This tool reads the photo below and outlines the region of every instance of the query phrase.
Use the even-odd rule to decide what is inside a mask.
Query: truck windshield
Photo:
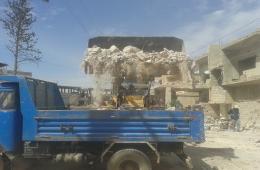
[[[0,110],[10,110],[15,109],[15,93],[12,91],[1,91],[0,94]]]

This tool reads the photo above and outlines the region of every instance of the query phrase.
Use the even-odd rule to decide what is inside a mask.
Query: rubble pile
[[[101,48],[97,46],[92,47],[87,49],[83,63],[83,65],[86,74],[94,74],[96,84],[93,93],[94,103],[99,106],[102,101],[103,90],[106,89],[100,85],[108,84],[110,83],[104,83],[104,76],[103,77],[100,75],[106,75],[105,77],[109,78],[112,88],[113,92],[118,90],[122,82],[130,82],[143,84],[147,84],[155,80],[155,77],[160,77],[164,75],[172,76],[174,85],[181,87],[192,87],[192,81],[190,67],[190,60],[185,53],[171,50],[165,48],[161,51],[155,52],[147,52],[133,46],[127,46],[120,49],[114,45],[109,48]]]
[[[164,74],[173,74],[176,72],[176,68],[187,73],[188,70],[183,70],[183,68],[179,68],[180,63],[182,63],[188,60],[187,56],[182,52],[178,52],[166,49],[160,52],[145,52],[135,47],[131,46],[126,46],[123,50],[119,50],[116,46],[112,45],[109,49],[104,49],[97,47],[89,48],[85,57],[84,62],[86,73],[93,74],[102,74],[107,73],[115,77],[122,76],[126,77],[131,80],[134,79],[138,82],[139,81],[147,81],[147,78],[158,76]]]
[[[219,131],[224,130],[228,130],[230,125],[230,121],[226,118],[222,117],[218,119],[211,116],[209,116],[205,118],[204,127],[205,125],[205,130]]]
[[[260,131],[260,110],[258,109],[257,109],[253,110],[253,111],[249,113],[249,117],[245,124],[244,128],[242,129],[245,130]]]

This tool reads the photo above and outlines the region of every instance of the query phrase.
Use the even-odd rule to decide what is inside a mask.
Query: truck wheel
[[[142,152],[138,150],[134,149],[123,149],[125,150],[121,150],[113,154],[109,161],[108,162],[107,166],[107,170],[152,170],[151,162],[149,158]]]

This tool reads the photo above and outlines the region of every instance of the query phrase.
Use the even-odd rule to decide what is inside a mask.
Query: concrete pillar
[[[171,87],[166,87],[165,90],[165,105],[168,107],[170,107],[172,102],[172,93],[171,95],[172,91]]]

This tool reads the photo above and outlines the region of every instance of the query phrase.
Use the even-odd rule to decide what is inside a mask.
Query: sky
[[[97,36],[111,35],[130,36],[172,36],[180,38],[184,40],[186,51],[190,57],[197,57],[201,54],[207,52],[207,49],[210,44],[222,44],[245,35],[260,28],[260,0],[148,0],[49,0],[49,3],[39,0],[30,0],[33,10],[33,14],[37,19],[33,26],[33,30],[37,34],[38,40],[37,46],[42,52],[42,61],[38,64],[24,63],[20,66],[20,70],[32,72],[34,77],[41,79],[55,82],[64,85],[87,87],[93,86],[93,79],[85,74],[82,69],[81,65],[87,45],[88,39]],[[0,23],[0,61],[9,64],[9,69],[13,69],[13,57],[8,51],[6,47],[8,43],[8,36]],[[6,0],[0,0],[0,16],[6,8]]]

